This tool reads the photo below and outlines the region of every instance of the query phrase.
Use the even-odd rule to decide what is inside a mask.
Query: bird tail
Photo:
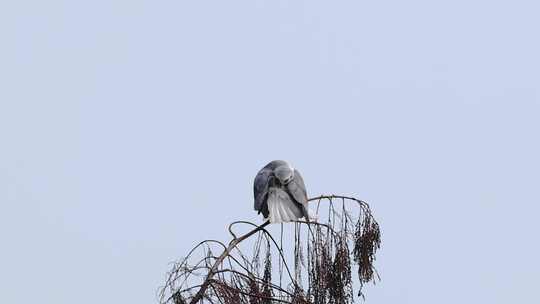
[[[285,192],[280,191],[276,191],[269,196],[267,201],[269,213],[268,220],[272,223],[276,223],[291,222],[295,221],[303,216],[301,210],[290,200]]]

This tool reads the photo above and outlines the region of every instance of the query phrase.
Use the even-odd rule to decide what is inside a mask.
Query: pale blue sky
[[[303,172],[310,194],[333,193],[350,194],[370,202],[383,230],[383,246],[376,262],[383,281],[367,290],[367,303],[540,303],[537,288],[539,278],[540,128],[540,6],[537,1],[143,1],[19,1],[0,2],[0,303],[156,303],[155,291],[163,281],[169,262],[185,254],[192,245],[203,238],[226,239],[225,225],[232,220],[260,220],[252,210],[252,179],[259,168],[272,159],[287,159]]]

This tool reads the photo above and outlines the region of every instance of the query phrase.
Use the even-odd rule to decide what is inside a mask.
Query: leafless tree
[[[335,195],[325,195],[309,199],[309,202],[316,205],[317,222],[298,222],[282,225],[279,238],[274,237],[268,230],[268,221],[259,226],[253,223],[241,221],[231,223],[228,229],[232,239],[227,245],[217,240],[204,240],[194,247],[185,258],[174,264],[164,285],[159,292],[160,304],[193,304],[197,303],[228,304],[246,303],[251,304],[287,303],[296,304],[341,304],[352,303],[359,297],[363,298],[362,287],[369,282],[374,282],[378,275],[374,267],[375,254],[381,243],[379,226],[372,214],[368,204],[355,198]],[[294,246],[283,246],[283,227],[294,231]],[[249,256],[239,245],[249,239],[253,240]],[[234,233],[237,226],[253,227],[251,230],[241,235]],[[358,289],[357,294],[352,290]]]

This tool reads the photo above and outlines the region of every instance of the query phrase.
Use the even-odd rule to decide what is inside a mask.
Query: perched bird
[[[298,170],[294,169],[287,161],[276,160],[269,163],[260,170],[256,176],[254,182],[254,208],[259,214],[262,213],[265,219],[273,223],[291,222],[303,217],[308,221],[310,220],[308,212],[308,200],[305,185],[303,179]]]

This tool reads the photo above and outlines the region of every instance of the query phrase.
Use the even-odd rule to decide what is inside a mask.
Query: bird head
[[[279,180],[282,185],[287,185],[294,177],[294,169],[288,165],[284,165],[277,167],[274,171],[274,173],[275,177]]]

